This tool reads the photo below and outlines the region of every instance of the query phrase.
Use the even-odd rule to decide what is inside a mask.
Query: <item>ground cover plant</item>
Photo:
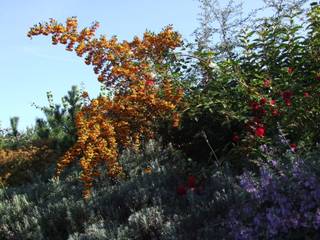
[[[34,128],[22,134],[17,131],[18,118],[11,118],[11,128],[0,133],[1,190],[0,195],[0,239],[318,239],[320,228],[319,99],[320,87],[320,3],[304,1],[264,1],[274,12],[273,16],[257,18],[252,12],[247,18],[242,18],[237,4],[232,1],[224,8],[218,8],[218,0],[200,0],[203,13],[194,43],[187,43],[170,25],[158,33],[146,32],[143,37],[121,42],[116,38],[94,37],[99,24],[95,22],[91,27],[78,30],[78,18],[70,17],[65,24],[52,20],[34,25],[28,33],[29,38],[42,35],[51,37],[53,45],[61,44],[92,66],[99,82],[107,88],[110,94],[91,98],[88,93],[73,87],[63,99],[63,106],[53,103],[51,93],[48,93],[49,107],[37,107],[45,113],[46,119],[38,119]],[[213,37],[216,33],[219,37],[217,41]]]

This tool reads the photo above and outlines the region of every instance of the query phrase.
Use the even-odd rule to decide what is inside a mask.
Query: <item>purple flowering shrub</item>
[[[260,174],[256,175],[248,171],[244,172],[240,177],[240,186],[243,190],[243,194],[238,206],[231,209],[229,213],[228,224],[231,230],[230,232],[232,239],[316,239],[320,239],[320,168],[319,153],[314,158],[309,153],[309,158],[302,159],[296,156],[293,158],[280,161],[273,160],[260,167]]]

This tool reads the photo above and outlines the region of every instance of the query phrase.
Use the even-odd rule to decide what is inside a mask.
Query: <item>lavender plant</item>
[[[255,175],[249,171],[245,171],[240,177],[240,185],[244,192],[241,203],[236,207],[231,209],[229,215],[229,226],[231,230],[231,236],[236,239],[317,239],[320,237],[319,233],[320,225],[320,186],[319,155],[309,155],[304,159],[298,156],[293,152],[288,152],[288,158],[284,158],[280,160],[272,160],[260,168],[259,175]]]

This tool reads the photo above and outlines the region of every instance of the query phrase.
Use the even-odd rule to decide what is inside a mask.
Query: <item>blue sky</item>
[[[1,54],[0,61],[0,119],[1,127],[9,127],[9,117],[20,116],[19,129],[23,130],[28,126],[34,125],[35,117],[43,117],[42,112],[31,105],[33,102],[41,106],[47,105],[46,92],[51,91],[57,104],[73,84],[78,86],[82,83],[91,96],[97,96],[100,86],[90,66],[85,65],[82,59],[71,52],[65,51],[63,46],[52,46],[49,37],[36,37],[31,40],[26,36],[28,29],[36,23],[46,21],[50,18],[54,18],[63,23],[67,17],[77,16],[81,27],[89,26],[95,19],[101,23],[97,35],[104,34],[108,36],[117,35],[119,39],[131,39],[136,35],[141,36],[146,29],[156,32],[160,31],[165,25],[173,24],[175,30],[179,31],[185,39],[192,39],[191,35],[198,26],[199,3],[195,0],[124,0],[120,1],[104,0],[57,0],[53,1],[45,0],[30,0],[26,1],[16,0],[2,0],[0,4],[0,50]],[[245,9],[258,6],[257,0],[246,0]]]

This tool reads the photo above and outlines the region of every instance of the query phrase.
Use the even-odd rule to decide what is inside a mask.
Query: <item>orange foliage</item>
[[[0,168],[1,166],[0,182],[2,183],[6,182],[6,179],[10,177],[15,170],[13,166],[14,164],[25,163],[31,163],[36,160],[40,159],[44,160],[48,158],[52,152],[47,146],[43,146],[39,147],[35,146],[29,146],[27,147],[23,147],[16,149],[0,149]]]
[[[1,165],[6,164],[10,162],[24,160],[22,161],[27,161],[31,160],[40,153],[48,150],[47,147],[43,147],[29,146],[30,147],[19,148],[14,150],[8,149],[0,149],[0,163]]]
[[[30,29],[28,36],[30,37],[38,35],[52,35],[52,43],[55,44],[61,43],[67,45],[65,50],[75,51],[77,55],[81,57],[85,54],[85,63],[94,66],[94,72],[99,75],[98,80],[105,83],[108,87],[116,85],[127,88],[129,82],[141,80],[145,81],[154,79],[152,72],[159,64],[165,74],[164,62],[167,52],[181,45],[181,39],[179,34],[173,31],[171,26],[166,27],[163,31],[156,35],[149,32],[145,33],[142,40],[137,37],[131,42],[124,41],[120,43],[115,36],[108,40],[104,35],[99,38],[94,38],[97,29],[99,25],[96,21],[90,28],[86,28],[78,32],[77,28],[78,24],[77,18],[73,17],[67,19],[65,27],[52,18],[49,23],[39,24]]]
[[[119,147],[128,147],[138,150],[143,139],[153,137],[157,120],[173,117],[173,126],[177,127],[179,123],[179,115],[177,111],[183,95],[183,89],[174,87],[171,76],[168,61],[168,53],[181,45],[180,36],[169,26],[158,34],[146,32],[141,40],[136,36],[132,42],[124,41],[120,43],[114,36],[108,41],[105,36],[94,38],[98,23],[94,23],[90,28],[86,28],[78,32],[77,27],[77,18],[67,18],[66,25],[59,24],[53,19],[48,23],[35,25],[29,32],[27,36],[44,35],[52,34],[52,44],[62,43],[67,45],[66,50],[75,51],[79,57],[85,55],[85,63],[93,65],[95,73],[99,75],[98,80],[108,86],[114,87],[114,95],[112,99],[105,97],[99,97],[93,100],[78,113],[76,120],[78,140],[74,146],[68,150],[58,164],[57,169],[57,175],[76,158],[80,158],[80,164],[83,170],[81,177],[85,184],[84,196],[88,197],[93,183],[94,177],[100,174],[97,167],[102,163],[106,163],[109,175],[113,177],[117,176],[121,173],[122,169],[117,160]],[[82,97],[88,97],[87,92]]]

